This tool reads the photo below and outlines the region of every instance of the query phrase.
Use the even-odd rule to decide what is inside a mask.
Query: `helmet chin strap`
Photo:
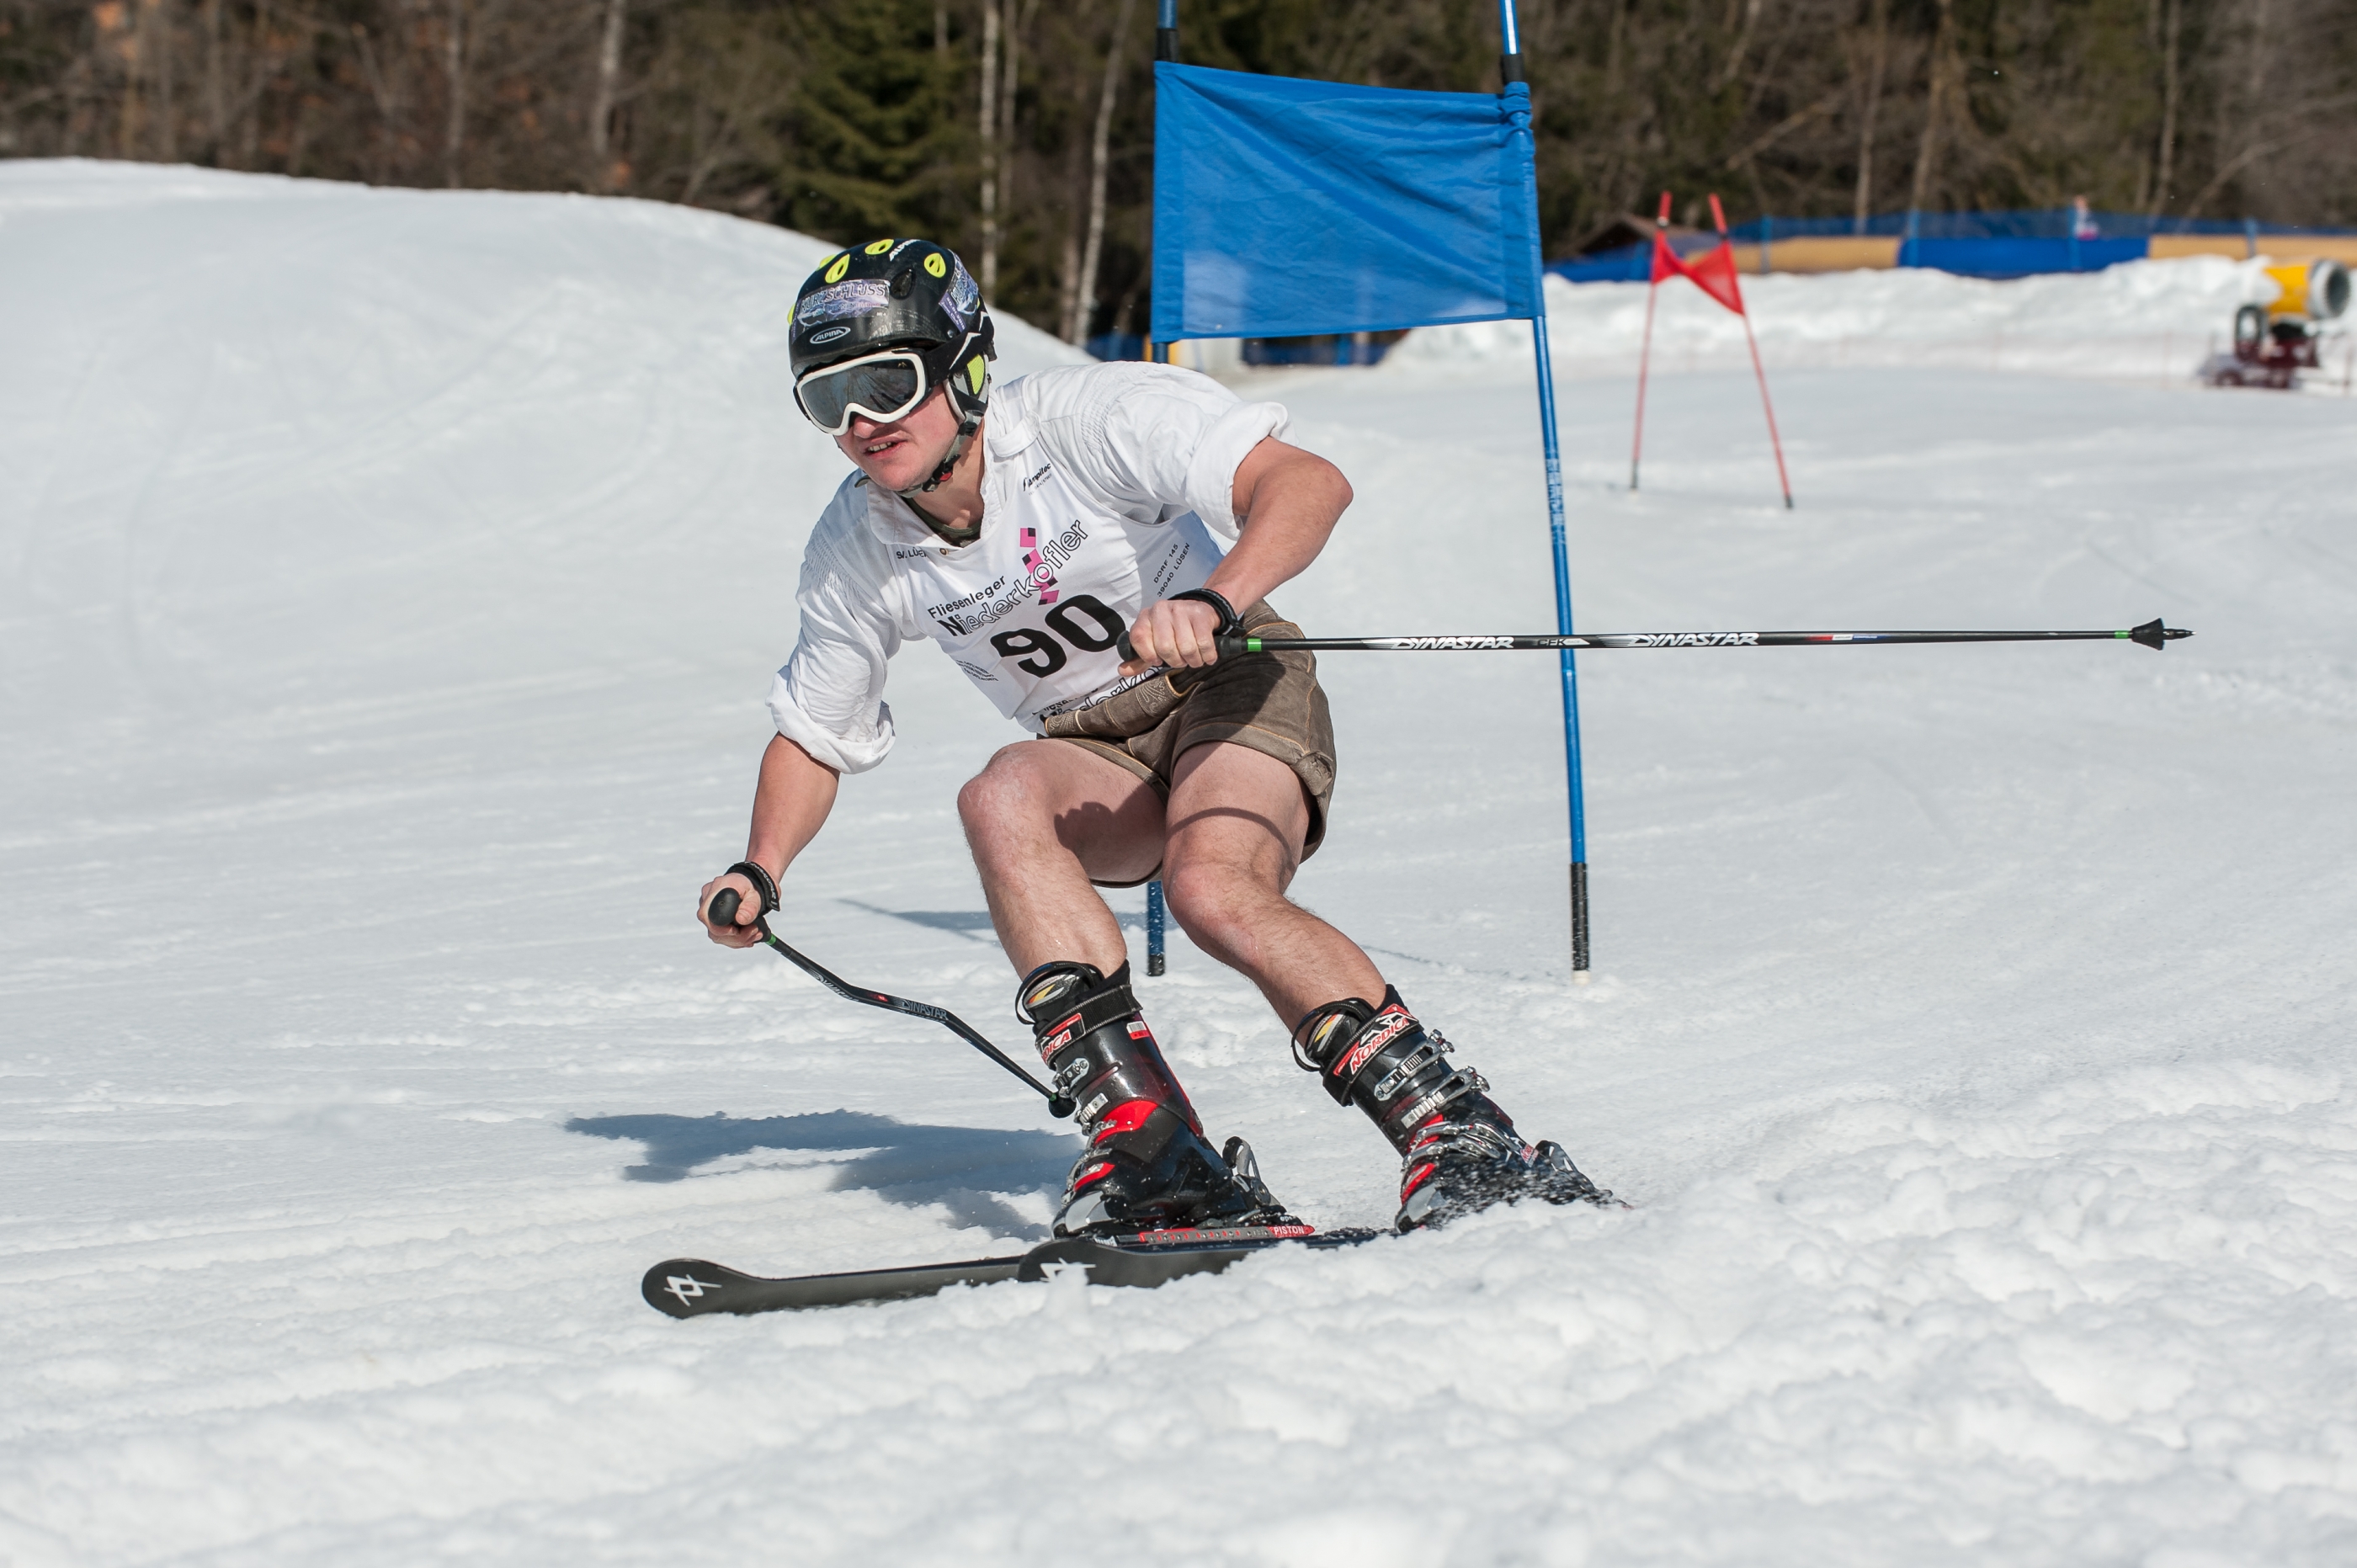
[[[985,371],[982,385],[971,394],[963,394],[953,381],[945,380],[942,384],[959,415],[959,427],[941,463],[927,479],[897,492],[902,499],[912,500],[918,496],[931,492],[949,478],[974,434],[980,429],[987,411],[989,381]],[[965,344],[961,344],[959,353],[963,355]],[[973,340],[970,333],[965,342]]]
[[[954,469],[974,434],[979,429],[982,420],[979,414],[968,413],[962,420],[942,462],[929,478],[920,483],[895,492],[906,500],[931,491],[947,480]]]

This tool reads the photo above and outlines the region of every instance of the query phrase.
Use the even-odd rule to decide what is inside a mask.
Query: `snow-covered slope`
[[[562,198],[368,191],[169,170],[0,163],[0,955],[1,1560],[12,1563],[846,1561],[1200,1563],[2340,1563],[2357,1550],[2357,1111],[2347,1087],[2352,1006],[2356,403],[1896,364],[1780,371],[1799,511],[1780,510],[1748,369],[1658,381],[1643,495],[1624,492],[1628,380],[1564,381],[1577,580],[1588,627],[2188,624],[2200,635],[2159,656],[2127,646],[1595,654],[1584,661],[1599,981],[1565,986],[1560,756],[1544,656],[1329,657],[1344,759],[1333,834],[1296,890],[1359,934],[1523,1121],[1637,1203],[1626,1213],[1510,1211],[1341,1257],[1273,1257],[1148,1294],[1017,1285],[820,1316],[671,1323],[636,1299],[639,1271],[680,1251],[780,1273],[971,1255],[1038,1237],[1072,1144],[1018,1089],[930,1025],[844,1006],[770,955],[712,950],[689,924],[695,886],[738,851],[768,670],[791,643],[793,561],[839,462],[790,407],[782,307],[818,243],[697,212]],[[1361,498],[1334,552],[1280,602],[1334,630],[1543,628],[1553,621],[1527,368],[1405,351],[1382,373],[1272,377],[1306,441],[1344,464]],[[895,669],[900,753],[856,782],[788,888],[788,926],[848,977],[944,1003],[1012,1044],[1008,983],[953,822],[953,787],[1009,735],[942,660],[915,649]],[[1384,1149],[1297,1073],[1254,996],[1179,940],[1148,1005],[1215,1132],[1248,1132],[1284,1196],[1324,1223],[1381,1222],[1393,1171]],[[1869,319],[1885,278],[1788,280]],[[2037,285],[2098,311],[2121,275]],[[1066,351],[1008,328],[1009,374]],[[1961,307],[1933,347],[1986,332]]]

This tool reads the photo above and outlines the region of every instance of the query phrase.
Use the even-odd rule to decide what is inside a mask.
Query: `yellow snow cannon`
[[[2307,262],[2265,268],[2266,275],[2279,286],[2279,296],[2266,308],[2272,320],[2300,317],[2318,323],[2337,319],[2348,311],[2352,297],[2352,281],[2348,267],[2338,260],[2322,258]]]
[[[2352,300],[2350,269],[2337,259],[2319,258],[2302,263],[2268,266],[2263,271],[2278,286],[2277,297],[2268,305],[2245,304],[2236,311],[2232,353],[2212,355],[2201,371],[2201,379],[2212,386],[2262,386],[2284,391],[2296,387],[2300,371],[2320,369],[2319,342],[2327,325],[2345,315]]]

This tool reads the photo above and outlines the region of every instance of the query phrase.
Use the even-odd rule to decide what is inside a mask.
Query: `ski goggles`
[[[848,433],[854,415],[863,415],[879,424],[891,424],[907,416],[922,403],[931,388],[923,357],[910,349],[890,349],[811,371],[795,384],[795,394],[800,407],[813,424],[833,437]]]

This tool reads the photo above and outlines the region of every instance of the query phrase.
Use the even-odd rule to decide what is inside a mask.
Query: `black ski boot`
[[[1088,1144],[1072,1171],[1053,1230],[1059,1237],[1141,1230],[1292,1222],[1260,1179],[1251,1150],[1241,1138],[1230,1138],[1223,1155],[1207,1142],[1197,1115],[1155,1043],[1130,988],[1127,963],[1109,978],[1090,964],[1060,961],[1040,966],[1025,978],[1018,992],[1017,1015],[1031,1025],[1057,1090],[1079,1102],[1075,1116]]]
[[[1486,1094],[1487,1082],[1469,1067],[1451,1069],[1443,1056],[1452,1048],[1443,1036],[1426,1030],[1389,987],[1379,1009],[1356,997],[1326,1004],[1305,1016],[1292,1036],[1296,1060],[1315,1073],[1338,1104],[1358,1104],[1404,1158],[1398,1230],[1437,1226],[1499,1202],[1534,1197],[1554,1203],[1613,1201],[1577,1169],[1562,1147],[1548,1141],[1534,1146],[1522,1139],[1507,1114]]]

